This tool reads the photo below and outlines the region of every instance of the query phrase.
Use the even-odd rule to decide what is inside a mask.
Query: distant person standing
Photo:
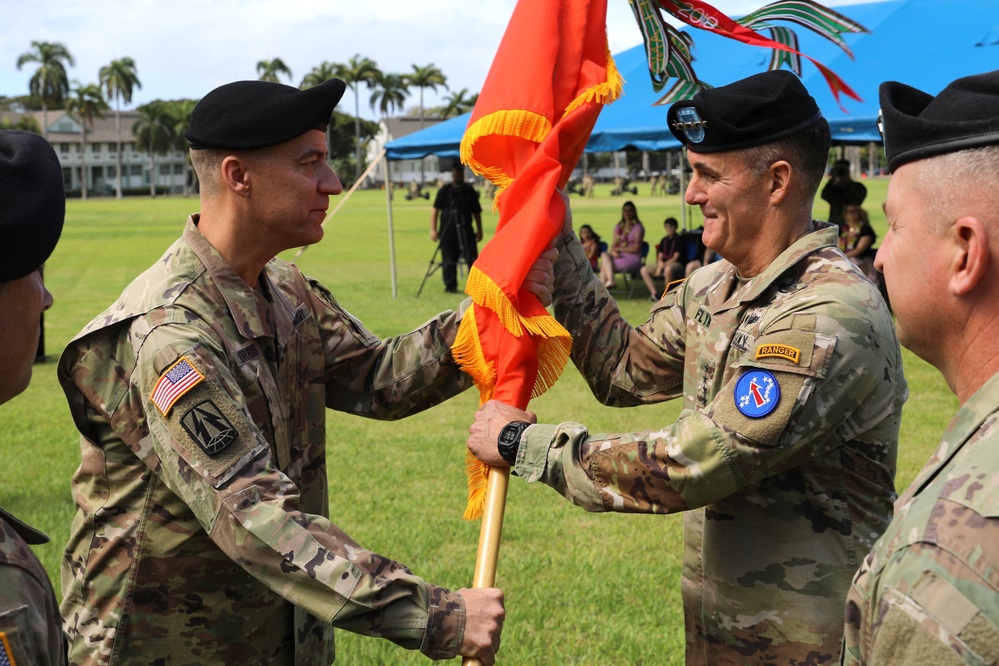
[[[36,133],[0,130],[0,342],[0,405],[27,389],[38,346],[41,314],[53,304],[53,297],[43,285],[41,267],[51,254],[61,234],[65,211],[62,170],[58,159],[50,144]],[[49,538],[0,508],[0,664],[61,665],[66,663],[67,649],[54,592],[45,570],[28,546],[47,543]]]
[[[459,259],[463,259],[469,267],[477,258],[477,243],[483,239],[481,209],[478,194],[472,186],[464,181],[464,166],[458,165],[451,170],[452,182],[444,185],[438,190],[432,209],[431,226],[431,240],[440,244],[442,263],[442,274],[446,293],[457,293],[457,266]],[[472,226],[473,218],[475,222],[474,236]]]
[[[844,207],[848,205],[860,206],[866,198],[867,190],[863,184],[852,180],[850,173],[850,164],[848,160],[840,159],[835,162],[829,178],[821,193],[821,198],[830,204],[830,209],[828,221],[842,228]]]

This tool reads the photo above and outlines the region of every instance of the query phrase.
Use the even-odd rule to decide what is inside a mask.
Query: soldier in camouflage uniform
[[[685,548],[682,586],[688,664],[823,664],[839,661],[843,605],[853,572],[890,519],[898,428],[906,387],[889,311],[874,285],[837,249],[835,228],[809,217],[829,146],[828,125],[795,75],[777,70],[697,94],[691,101],[676,103],[667,114],[672,131],[686,145],[693,172],[685,199],[703,210],[705,244],[725,259],[694,272],[684,283],[670,285],[645,324],[632,329],[592,272],[571,230],[564,233],[556,268],[555,313],[574,336],[572,358],[601,403],[620,407],[682,398],[684,409],[674,424],[629,433],[596,435],[580,424],[530,425],[533,415],[489,401],[471,426],[470,450],[489,464],[510,464],[525,481],[546,483],[586,510],[655,513],[685,512]]]
[[[65,207],[62,171],[58,158],[50,144],[35,133],[4,130],[0,132],[0,342],[0,405],[21,393],[28,385],[39,344],[41,314],[53,304],[53,298],[42,283],[41,267],[54,250],[63,226]],[[0,507],[0,664],[37,665],[62,665],[66,663],[66,645],[53,588],[43,567],[28,545],[46,544],[49,538]]]
[[[897,320],[900,342],[940,370],[961,404],[931,459],[897,502],[895,518],[864,561],[853,583],[846,607],[844,664],[999,664],[999,357],[999,338],[995,330],[999,302],[999,70],[956,80],[935,97],[898,82],[883,83],[880,92],[885,147],[892,175],[885,208],[889,228],[876,258],[876,267],[882,271]]]
[[[333,627],[385,638],[438,660],[462,654],[493,664],[504,614],[500,590],[452,590],[428,583],[402,565],[360,546],[330,521],[326,466],[326,408],[381,419],[397,419],[436,404],[471,386],[449,354],[461,314],[447,311],[411,333],[381,341],[341,307],[327,290],[275,256],[282,250],[320,241],[329,197],[343,191],[326,161],[324,128],[345,87],[334,79],[306,91],[262,81],[223,85],[198,102],[187,137],[202,188],[201,213],[190,216],[181,238],[69,344],[58,369],[81,440],[82,462],[72,484],[78,510],[64,560],[62,609],[73,664],[330,664],[334,659]],[[552,251],[531,279],[542,298],[550,288]]]

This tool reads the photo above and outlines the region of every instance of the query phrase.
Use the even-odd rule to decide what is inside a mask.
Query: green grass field
[[[683,664],[683,627],[679,588],[682,547],[681,517],[588,514],[572,506],[548,488],[511,481],[497,582],[506,592],[508,614],[499,661],[508,664]],[[107,305],[179,235],[186,215],[199,207],[196,198],[70,200],[62,241],[46,267],[46,280],[56,304],[45,317],[48,362],[37,366],[30,389],[0,409],[0,504],[51,535],[52,543],[36,549],[58,588],[59,562],[75,510],[68,485],[79,460],[77,437],[55,376],[55,360],[69,339]],[[442,406],[398,423],[381,423],[335,413],[329,413],[330,486],[332,519],[365,546],[402,562],[427,579],[456,589],[471,583],[479,524],[461,521],[465,501],[464,442],[478,399],[474,389]],[[355,193],[328,226],[326,239],[296,260],[304,271],[325,283],[345,306],[378,335],[388,336],[411,330],[441,310],[458,306],[460,297],[443,293],[439,273],[429,278],[420,298],[415,297],[435,247],[429,239],[430,201],[395,199],[394,219],[399,298],[392,300],[384,192]],[[907,353],[905,360],[911,395],[904,414],[897,486],[902,490],[927,459],[957,403],[934,369]],[[553,390],[532,403],[542,422],[580,421],[598,433],[657,428],[676,419],[678,403],[621,410],[598,405],[571,364]],[[383,641],[339,632],[338,664],[424,664],[425,658]],[[575,225],[589,224],[608,236],[624,201],[601,186],[595,199],[573,198]],[[660,238],[663,217],[680,214],[680,196],[649,198],[647,185],[633,197],[653,245]],[[885,232],[882,204],[886,182],[873,181],[867,205],[880,236]],[[622,300],[623,314],[635,325],[646,318],[649,304],[640,285],[633,300]],[[495,228],[496,214],[484,213],[487,239]],[[819,200],[815,216],[824,218],[828,208]]]

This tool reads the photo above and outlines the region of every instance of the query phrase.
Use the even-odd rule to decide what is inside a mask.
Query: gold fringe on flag
[[[531,395],[532,400],[547,391],[559,377],[569,358],[572,342],[570,334],[548,314],[524,318],[512,304],[506,294],[484,273],[472,266],[465,289],[474,303],[495,313],[508,332],[518,338],[530,333],[535,339],[538,369]],[[496,379],[495,366],[486,359],[481,347],[474,306],[466,310],[452,346],[452,354],[456,362],[473,380],[480,392],[480,406],[492,397]],[[463,517],[468,521],[481,517],[484,505],[489,466],[475,458],[470,452],[466,452],[466,472],[468,487],[468,501]]]

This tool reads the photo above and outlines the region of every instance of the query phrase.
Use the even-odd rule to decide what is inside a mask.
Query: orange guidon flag
[[[499,187],[494,203],[499,215],[496,235],[485,247],[470,271],[465,291],[475,301],[464,317],[452,349],[455,359],[479,386],[481,402],[494,398],[524,410],[531,398],[543,394],[559,377],[571,350],[571,336],[547,312],[536,298],[521,287],[530,266],[561,230],[565,210],[556,188],[563,189],[583,151],[602,106],[620,96],[623,83],[608,49],[606,34],[606,0],[518,0],[461,142],[461,160]],[[469,503],[464,517],[472,520],[481,514],[488,468],[468,453]]]

